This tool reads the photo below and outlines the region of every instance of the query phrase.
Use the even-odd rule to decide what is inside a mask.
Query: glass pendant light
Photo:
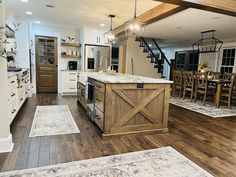
[[[144,32],[144,29],[145,23],[141,21],[141,20],[137,18],[137,0],[135,0],[135,5],[134,18],[131,20],[130,20],[124,24],[125,28],[126,36],[133,37],[135,37],[139,35],[142,36]]]
[[[113,43],[114,42],[116,38],[114,33],[113,32],[113,28],[112,24],[113,22],[112,21],[115,16],[116,15],[110,15],[108,16],[111,20],[110,25],[110,30],[109,31],[105,33],[105,37],[108,43]]]

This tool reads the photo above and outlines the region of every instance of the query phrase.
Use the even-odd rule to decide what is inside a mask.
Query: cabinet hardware
[[[15,93],[14,93],[10,96],[13,97],[15,96]]]
[[[100,120],[102,118],[98,115],[95,116],[95,117]]]
[[[70,79],[70,81],[77,81],[74,79]]]
[[[74,90],[76,88],[69,88],[70,90]]]
[[[11,81],[10,83],[15,83],[15,81]]]
[[[77,73],[68,73],[71,75],[75,75]]]
[[[101,100],[97,98],[96,97],[96,101],[101,102]]]
[[[13,109],[12,113],[11,111],[12,114],[16,112],[16,109]]]
[[[19,100],[22,101],[24,99],[22,98]]]
[[[99,85],[95,85],[97,86],[96,87],[101,88],[103,87]]]
[[[23,88],[23,86],[20,86],[20,88]]]

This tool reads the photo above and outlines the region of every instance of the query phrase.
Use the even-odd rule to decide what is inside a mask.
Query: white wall
[[[35,70],[36,72],[35,63],[35,36],[37,35],[46,36],[57,37],[58,49],[58,93],[61,93],[62,89],[62,74],[61,70],[67,69],[67,65],[68,61],[72,60],[76,60],[78,63],[78,70],[82,69],[81,68],[81,60],[79,59],[65,59],[61,57],[61,51],[67,50],[60,47],[61,39],[66,39],[67,36],[74,37],[75,37],[80,41],[78,38],[80,32],[76,29],[65,28],[59,27],[55,27],[33,24],[32,23],[31,32],[31,40],[33,41],[32,52],[32,61],[34,70],[33,73],[33,92],[36,92],[36,77]]]
[[[135,41],[135,39],[134,38],[130,38],[127,40],[127,44],[126,61],[126,74],[132,74],[132,69],[131,58],[133,58],[133,74],[136,75],[149,77],[156,78],[160,78],[160,73],[156,72],[158,71],[157,68],[154,68],[154,64],[152,63],[150,63],[150,59],[147,58],[147,54],[143,52],[143,48],[140,48],[139,46],[139,42]]]

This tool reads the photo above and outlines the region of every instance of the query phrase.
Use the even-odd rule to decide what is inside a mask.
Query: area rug
[[[222,106],[219,108],[217,108],[214,106],[206,103],[205,105],[201,104],[203,103],[198,101],[196,102],[192,102],[188,99],[176,98],[172,97],[170,100],[170,103],[184,108],[201,114],[214,118],[227,117],[229,117],[236,116],[236,107],[232,107],[232,109],[228,109],[226,106]]]
[[[77,177],[213,177],[210,174],[182,155],[175,150],[171,147],[164,147],[162,148],[136,152],[93,159],[86,160],[67,163],[44,167],[3,173],[0,173],[0,177],[19,177],[23,176],[25,177],[38,176],[51,177],[55,176],[72,177],[76,176]]]
[[[66,105],[55,105],[51,106],[37,106],[32,125],[29,137],[45,136],[54,135],[65,134],[80,133],[79,129],[76,124],[75,120],[73,118],[68,106]]]

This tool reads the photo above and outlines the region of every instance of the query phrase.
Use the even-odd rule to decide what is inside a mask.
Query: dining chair
[[[216,89],[213,89],[209,87],[208,77],[208,73],[199,72],[195,72],[194,76],[195,80],[195,94],[194,101],[196,101],[198,94],[200,94],[204,96],[203,101],[203,105],[205,105],[207,95],[210,94],[212,94],[216,93]]]
[[[190,92],[191,94],[191,101],[192,101],[194,90],[194,76],[193,72],[185,71],[184,70],[183,75],[184,86],[183,91],[183,100],[185,97],[187,92]]]
[[[221,73],[219,72],[211,72],[210,77],[211,75],[211,79],[220,79]]]
[[[222,79],[225,80],[231,80],[232,74],[233,73],[226,73],[226,72],[222,75]]]
[[[231,82],[224,84],[224,85],[222,89],[220,101],[228,104],[228,108],[231,109],[232,105],[232,97],[235,97],[236,95],[236,73],[227,73],[227,75],[223,74],[225,75],[225,79],[226,78]]]
[[[181,96],[183,87],[183,81],[182,72],[180,71],[173,71],[172,76],[173,81],[172,88],[172,96],[174,96],[176,92],[176,90],[180,91],[178,93],[179,98]]]

